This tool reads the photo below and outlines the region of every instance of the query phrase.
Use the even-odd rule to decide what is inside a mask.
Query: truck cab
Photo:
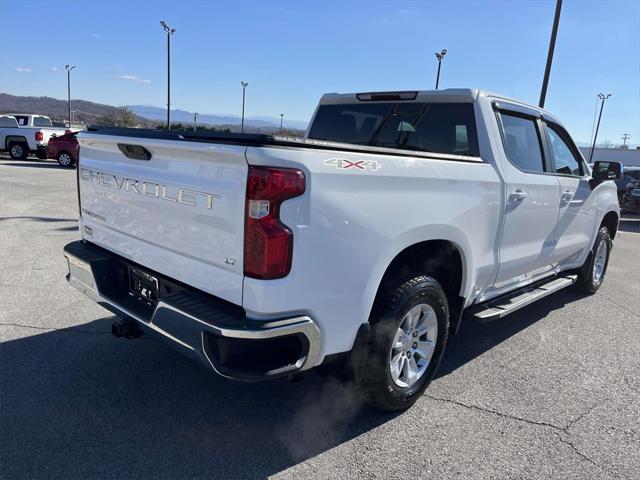
[[[54,128],[50,117],[42,115],[30,114],[16,114],[10,113],[6,115],[13,117],[17,120],[18,126],[22,128],[27,127],[43,127]]]

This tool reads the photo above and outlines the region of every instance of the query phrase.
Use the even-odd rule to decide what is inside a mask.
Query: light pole
[[[283,132],[283,119],[284,115],[282,112],[280,115],[281,119],[280,128],[280,134],[284,133]]]
[[[242,81],[241,80],[242,89],[243,88],[242,102],[242,106],[241,127],[241,133],[245,132],[244,131],[244,126],[245,106],[245,99],[246,87],[248,86],[248,82]]]
[[[555,13],[548,53],[544,77],[539,103],[539,108],[544,108],[544,104],[545,102],[547,89],[554,52],[558,27],[562,4],[562,0],[557,0]]]
[[[437,90],[439,86],[439,80],[441,67],[441,63],[444,57],[447,53],[447,49],[444,49],[440,51],[442,52],[436,52],[435,55],[438,60],[438,65],[436,82],[435,89]]]
[[[164,20],[159,22],[167,34],[167,130],[170,130],[170,92],[171,70],[171,36],[175,33],[176,29],[168,26]]]
[[[610,94],[605,95],[601,93],[598,93],[598,97],[601,101],[601,106],[599,115],[592,146],[588,163],[592,163],[592,159],[596,143],[599,128],[604,106],[605,101],[612,95]]]
[[[71,128],[71,91],[70,80],[71,70],[72,70],[77,67],[67,64],[65,67],[67,71],[68,83],[68,112],[69,124],[69,128]]]
[[[194,131],[198,130],[197,129],[197,119],[198,113],[194,113]]]

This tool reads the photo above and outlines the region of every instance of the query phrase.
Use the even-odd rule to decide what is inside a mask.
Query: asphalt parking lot
[[[1,477],[6,479],[57,478],[343,478],[640,478],[640,216],[625,218],[620,225],[605,284],[598,294],[587,298],[566,290],[500,321],[482,326],[468,321],[450,343],[439,376],[414,408],[402,414],[381,414],[364,408],[347,387],[312,373],[299,382],[280,381],[263,384],[232,383],[212,375],[154,338],[116,339],[110,335],[111,315],[66,284],[62,246],[78,237],[75,171],[61,169],[52,161],[15,161],[4,159],[0,161],[0,445]]]

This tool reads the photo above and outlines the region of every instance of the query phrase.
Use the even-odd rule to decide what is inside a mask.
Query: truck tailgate
[[[83,133],[78,136],[80,151],[78,178],[81,213],[81,231],[83,238],[148,268],[239,305],[242,301],[244,216],[247,170],[244,146],[129,137]]]

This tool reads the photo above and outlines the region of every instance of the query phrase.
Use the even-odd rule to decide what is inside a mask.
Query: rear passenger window
[[[541,147],[541,142],[535,120],[512,115],[502,112],[500,116],[502,121],[506,154],[510,162],[520,169],[524,171],[537,173],[545,171]]]
[[[33,126],[42,127],[51,127],[53,126],[51,121],[48,117],[40,116],[36,116],[34,117],[33,118]]]

